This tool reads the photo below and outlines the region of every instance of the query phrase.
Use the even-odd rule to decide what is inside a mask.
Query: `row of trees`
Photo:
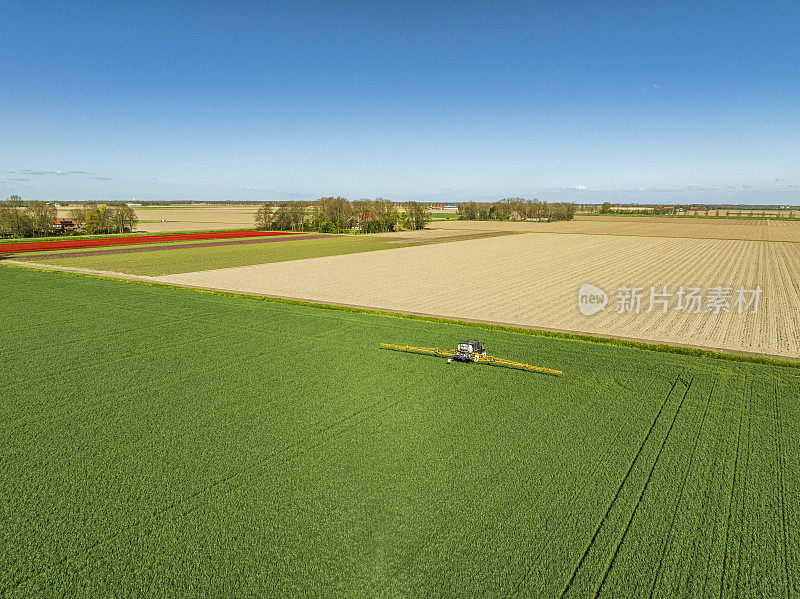
[[[118,233],[133,232],[138,224],[139,220],[134,209],[124,203],[116,202],[107,204],[89,204],[71,211],[71,216],[74,221],[84,223],[84,231],[89,234]]]
[[[425,205],[417,202],[409,202],[402,204],[403,212],[398,209],[398,205],[391,201],[379,198],[375,200],[360,200],[353,202],[341,197],[328,197],[312,202],[299,201],[262,204],[255,217],[256,228],[269,230],[316,231],[326,233],[340,233],[348,229],[356,229],[365,233],[373,233],[393,231],[400,225],[410,229],[423,229],[430,220],[430,216]]]
[[[551,221],[571,220],[574,218],[575,208],[574,204],[568,203],[549,203],[536,200],[527,200],[520,198],[508,198],[497,202],[489,203],[469,202],[458,204],[458,212],[462,220],[486,220],[535,219],[539,218]]]
[[[51,234],[51,225],[57,214],[56,208],[51,204],[39,201],[23,202],[19,196],[11,196],[8,201],[0,203],[0,237],[10,237],[15,238],[43,236]]]
[[[785,218],[790,219],[794,218],[794,212],[782,213],[780,209],[769,208],[769,214],[765,208],[746,207],[736,206],[734,210],[727,207],[722,209],[718,206],[704,206],[694,207],[690,205],[662,206],[658,205],[646,206],[639,211],[627,210],[623,207],[615,206],[608,202],[604,202],[598,211],[602,214],[612,214],[629,215],[637,213],[651,215],[671,215],[716,217],[755,218]]]
[[[656,205],[651,206],[647,206],[646,214],[655,215],[677,214],[677,208],[673,206],[668,207]],[[630,214],[632,210],[625,210],[618,207],[614,206],[609,202],[604,202],[600,208],[600,214]]]
[[[18,196],[11,196],[8,201],[0,202],[0,237],[20,238],[50,236],[61,231],[54,227],[58,215],[56,207],[50,203],[39,201],[24,201]],[[110,203],[108,204],[89,204],[71,211],[71,217],[77,224],[84,223],[83,232],[91,234],[132,232],[136,229],[138,218],[134,209],[124,203]]]

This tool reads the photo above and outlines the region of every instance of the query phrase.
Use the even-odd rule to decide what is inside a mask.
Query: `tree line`
[[[297,201],[272,203],[268,202],[261,205],[255,216],[256,228],[266,230],[289,230],[303,232],[341,233],[349,229],[356,229],[363,233],[374,233],[394,231],[400,226],[409,229],[423,229],[430,220],[426,205],[418,202],[407,202],[400,205],[403,210],[398,209],[398,205],[392,201],[379,198],[375,200],[364,199],[352,202],[343,197],[327,197],[311,202]]]
[[[615,206],[608,202],[604,202],[599,209],[599,214],[620,215],[642,214],[654,216],[667,215],[700,216],[701,212],[705,216],[744,218],[743,213],[748,218],[771,218],[778,219],[785,218],[794,219],[794,212],[790,211],[784,216],[780,215],[782,211],[780,207],[709,205],[696,206],[691,204],[687,205],[664,206],[658,205],[636,205]],[[625,206],[632,206],[645,209],[640,211],[636,210],[626,210]],[[777,213],[768,215],[767,210]]]
[[[4,202],[0,202],[0,237],[20,238],[51,236],[65,232],[54,227],[58,215],[56,207],[50,203],[39,201],[24,201],[18,196],[14,195]],[[115,202],[107,204],[89,204],[83,207],[71,210],[71,218],[85,233],[92,234],[133,232],[138,224],[138,218],[133,208],[124,203]]]
[[[84,223],[83,230],[88,234],[118,233],[133,232],[138,224],[139,220],[134,209],[122,202],[113,202],[106,204],[100,204],[90,203],[80,208],[71,210],[71,218],[78,223]]]
[[[507,198],[496,202],[489,203],[475,202],[466,202],[458,205],[458,213],[461,220],[528,220],[541,219],[549,221],[573,220],[575,212],[575,205],[570,203],[549,203],[536,200],[527,200],[520,198]]]
[[[17,238],[43,236],[50,235],[52,230],[51,226],[57,214],[56,208],[51,204],[39,201],[23,202],[19,196],[11,196],[8,201],[0,203],[0,236],[5,237]]]

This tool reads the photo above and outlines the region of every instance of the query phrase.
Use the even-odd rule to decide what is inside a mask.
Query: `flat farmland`
[[[159,278],[164,282],[240,291],[493,322],[797,358],[800,354],[800,245],[796,243],[715,239],[549,233],[535,233],[462,241],[373,252],[171,275]],[[730,312],[708,313],[704,303],[699,314],[677,311],[675,295],[680,287],[721,288],[763,289],[756,312],[737,313],[731,297]],[[578,288],[588,282],[605,291],[609,297],[607,309],[588,318],[578,311]],[[642,287],[641,313],[617,313],[612,307],[619,287]],[[665,315],[661,306],[647,314],[650,286],[662,292],[664,285],[672,296]]]
[[[744,219],[704,219],[656,217],[578,216],[575,220],[549,223],[532,222],[466,221],[453,221],[435,222],[432,226],[443,229],[484,230],[573,234],[613,235],[633,236],[762,241],[773,241],[800,242],[800,221],[792,221]]]
[[[796,597],[800,592],[800,410],[797,370],[645,351],[428,322],[424,322],[0,267],[0,413],[0,594],[7,596],[225,596],[428,597],[432,596],[539,597]],[[447,347],[468,336],[482,339],[493,354],[563,370],[563,376],[553,377],[381,350],[378,342]]]
[[[254,224],[254,219],[258,206],[239,207],[235,206],[182,206],[180,207],[140,207],[134,208],[140,221],[137,231],[142,232],[173,232],[206,230],[239,229],[252,228]],[[59,209],[59,216],[66,218],[71,215],[71,209]]]
[[[161,245],[121,246],[116,250],[109,249],[81,251],[40,252],[6,256],[2,258],[16,263],[31,263],[89,270],[113,275],[118,274],[151,276],[256,264],[306,259],[316,257],[372,251],[392,248],[512,235],[516,233],[498,231],[424,230],[399,232],[385,235],[322,235],[314,234],[274,237],[261,240],[234,240],[227,242],[190,242]]]

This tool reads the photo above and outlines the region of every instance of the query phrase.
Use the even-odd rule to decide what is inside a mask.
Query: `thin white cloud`
[[[5,171],[9,173],[26,175],[31,176],[65,175],[73,174],[88,175],[97,174],[90,171],[67,171],[63,170],[47,171],[27,169],[23,169],[18,171]]]

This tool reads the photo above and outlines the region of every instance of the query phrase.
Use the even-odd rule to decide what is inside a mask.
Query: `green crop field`
[[[62,250],[57,257],[42,258],[42,253],[32,253],[13,255],[13,259],[31,262],[40,262],[54,265],[153,276],[310,258],[429,244],[508,235],[516,232],[469,232],[462,235],[453,235],[417,240],[411,238],[364,235],[333,235],[320,239],[285,239],[275,242],[197,247],[191,247],[206,241],[193,241],[181,243],[160,243],[155,245],[180,246],[175,249],[105,255],[104,250],[129,247],[146,248],[145,244],[88,250]],[[84,253],[92,250],[92,255],[71,256],[72,253]]]
[[[0,267],[0,464],[0,594],[12,596],[448,596],[613,597],[640,596],[787,597],[800,595],[800,415],[798,370],[693,357],[175,289]],[[448,347],[469,336],[485,341],[490,354],[564,371],[556,377],[381,350],[378,342]]]

